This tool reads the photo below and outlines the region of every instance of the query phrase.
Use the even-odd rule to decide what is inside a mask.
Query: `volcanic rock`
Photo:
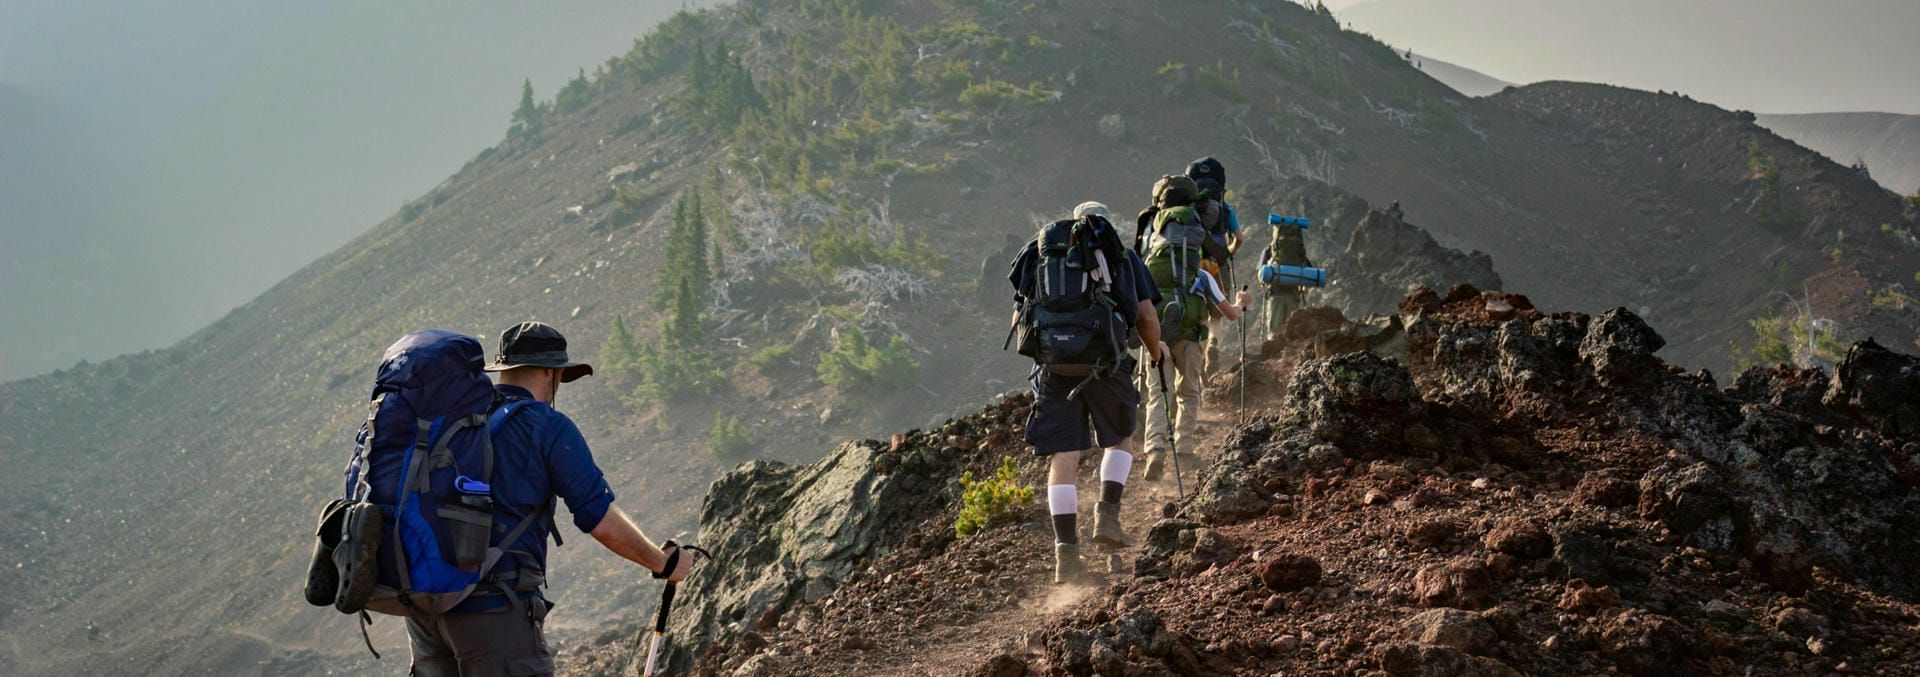
[[[1294,592],[1319,583],[1322,573],[1320,562],[1312,557],[1284,553],[1275,555],[1261,563],[1258,576],[1267,589],[1280,593]]]
[[[1434,519],[1414,523],[1406,527],[1405,536],[1408,545],[1416,549],[1426,549],[1440,546],[1452,539],[1459,532],[1460,526],[1451,520]]]
[[[1498,638],[1491,625],[1477,613],[1448,608],[1423,611],[1409,619],[1401,625],[1403,637],[1417,642],[1451,647],[1473,654],[1486,653]]]
[[[1443,565],[1428,566],[1417,572],[1414,581],[1414,596],[1421,605],[1431,607],[1453,607],[1469,609],[1483,608],[1491,601],[1493,594],[1493,581],[1485,565],[1476,559],[1460,558]]]
[[[1560,610],[1574,612],[1591,613],[1616,606],[1620,603],[1619,595],[1611,588],[1604,586],[1595,588],[1582,579],[1573,579],[1568,582],[1557,605]]]
[[[1920,435],[1920,357],[1893,353],[1870,339],[1850,347],[1842,362],[1836,368],[1831,382],[1822,402],[1836,411],[1860,421],[1888,437]]]
[[[1640,479],[1639,515],[1643,518],[1660,520],[1673,532],[1682,536],[1687,544],[1712,549],[1734,549],[1742,524],[1747,518],[1745,511],[1729,493],[1719,473],[1704,462],[1680,468],[1666,465],[1650,471]]]
[[[1608,311],[1589,325],[1587,334],[1580,346],[1579,355],[1588,363],[1596,377],[1603,384],[1627,383],[1651,374],[1664,373],[1664,369],[1652,355],[1665,345],[1665,341],[1641,319],[1626,309],[1618,307]]]
[[[1501,522],[1484,537],[1484,545],[1491,550],[1510,554],[1523,559],[1534,559],[1548,555],[1552,548],[1552,540],[1545,530],[1533,521],[1521,519],[1510,519]]]

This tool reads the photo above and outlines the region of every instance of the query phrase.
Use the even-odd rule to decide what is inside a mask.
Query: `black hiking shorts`
[[[1135,432],[1140,395],[1131,378],[1132,370],[1124,365],[1122,369],[1088,382],[1086,375],[1069,375],[1053,373],[1044,369],[1032,379],[1035,403],[1026,424],[1023,440],[1032,446],[1035,455],[1040,456],[1114,446]],[[1069,394],[1079,386],[1077,397],[1069,399]]]

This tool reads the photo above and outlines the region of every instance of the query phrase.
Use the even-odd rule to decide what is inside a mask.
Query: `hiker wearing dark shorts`
[[[1095,514],[1094,542],[1111,548],[1132,545],[1119,520],[1119,503],[1131,468],[1134,445],[1135,416],[1141,397],[1131,378],[1135,365],[1133,356],[1125,350],[1124,336],[1135,332],[1156,364],[1163,352],[1154,305],[1158,295],[1143,264],[1121,244],[1106,219],[1107,209],[1098,203],[1085,203],[1075,210],[1074,219],[1049,226],[1015,258],[1009,277],[1023,310],[1015,323],[1026,323],[1029,333],[1056,331],[1032,325],[1032,309],[1038,304],[1046,266],[1043,245],[1055,229],[1091,224],[1103,242],[1111,241],[1089,278],[1112,308],[1112,316],[1124,326],[1111,327],[1122,340],[1096,366],[1050,363],[1039,357],[1031,379],[1035,400],[1023,437],[1037,455],[1050,458],[1047,498],[1055,531],[1056,584],[1084,580],[1086,572],[1079,553],[1077,472],[1082,450],[1103,448],[1100,497]]]
[[[546,579],[546,538],[561,541],[551,520],[553,502],[565,501],[576,527],[589,534],[609,550],[653,572],[655,577],[678,582],[686,577],[693,559],[674,548],[662,549],[640,531],[623,511],[613,505],[614,496],[576,424],[553,407],[560,385],[593,373],[590,365],[568,360],[566,340],[553,326],[526,321],[503,332],[497,356],[485,369],[498,375],[495,390],[496,407],[524,400],[493,436],[498,466],[493,472],[494,525],[511,524],[539,510],[547,513],[511,543],[498,544],[506,552],[472,595],[443,615],[408,617],[407,628],[411,643],[413,676],[546,675],[554,673],[553,655],[543,636],[543,622],[551,606],[541,589]]]

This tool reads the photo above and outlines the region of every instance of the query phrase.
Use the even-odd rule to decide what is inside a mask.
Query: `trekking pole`
[[[1246,420],[1246,389],[1247,367],[1247,332],[1248,328],[1243,308],[1239,319],[1240,347],[1240,358],[1238,383],[1239,387],[1239,419],[1244,424]],[[1240,290],[1247,291],[1248,287],[1244,284]]]
[[[677,584],[669,581],[664,587],[651,636],[643,677],[653,677],[656,673],[657,661],[665,639],[668,619],[675,595]],[[670,548],[676,548],[693,553],[697,560],[701,558],[711,560],[711,554],[706,550],[694,545],[680,546],[669,539],[666,545]]]
[[[1167,423],[1169,452],[1176,482],[1176,488],[1180,499],[1184,501],[1184,489],[1179,464],[1175,425],[1173,414],[1173,401],[1169,393],[1165,365],[1165,361],[1167,356],[1163,355],[1161,360],[1154,365],[1158,373],[1159,383],[1163,401],[1163,410]]]

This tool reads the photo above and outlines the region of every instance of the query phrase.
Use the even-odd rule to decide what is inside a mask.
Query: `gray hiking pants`
[[[431,626],[423,619],[409,617],[407,624],[412,653],[411,675],[418,677],[466,677],[545,676],[554,674],[553,656],[544,638],[542,623],[511,607],[495,613],[451,613],[440,616]],[[534,605],[545,604],[535,598]]]

